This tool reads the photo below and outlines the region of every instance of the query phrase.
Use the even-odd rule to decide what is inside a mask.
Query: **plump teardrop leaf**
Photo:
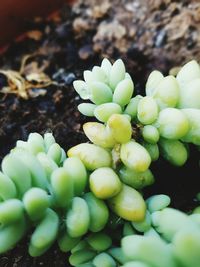
[[[134,141],[129,141],[128,143],[122,144],[120,153],[120,157],[125,166],[137,172],[143,172],[147,170],[149,168],[151,161],[150,155],[144,147],[138,143]]]
[[[109,236],[102,232],[98,232],[100,233],[93,233],[88,236],[87,239],[86,239],[88,243],[91,247],[93,249],[97,251],[104,251],[108,249],[112,244],[112,240]]]
[[[94,232],[98,232],[102,230],[105,226],[108,220],[109,214],[109,212],[107,206],[103,200],[97,198],[92,192],[89,192],[84,195],[84,199],[85,199],[88,205],[90,216],[90,223],[89,227],[90,231]]]
[[[134,85],[131,79],[125,79],[118,83],[118,84],[115,89],[113,96],[113,102],[117,103],[118,104],[123,107],[130,102],[130,100],[133,94],[134,86]]]
[[[156,195],[149,197],[146,201],[148,209],[151,213],[156,211],[161,210],[165,208],[170,205],[171,200],[169,196],[163,194],[159,194],[157,195]]]
[[[86,100],[90,99],[91,95],[91,94],[90,90],[88,86],[84,81],[80,80],[77,80],[73,82],[74,89],[75,89],[78,94],[79,94],[82,99]]]
[[[138,96],[133,97],[130,101],[126,107],[124,111],[124,113],[130,115],[132,119],[135,119],[137,117],[137,113],[138,105],[139,101],[143,98],[142,97],[141,95],[136,95]]]
[[[72,158],[68,158],[64,161],[64,165],[63,166],[65,170],[66,174],[72,182],[73,184],[73,190],[75,195],[77,196],[81,195],[84,191],[88,181],[88,177],[86,169],[84,165],[80,159],[76,157],[70,157]]]
[[[45,215],[47,208],[49,208],[50,204],[50,200],[48,195],[47,192],[39,188],[30,188],[25,194],[23,198],[23,202],[25,210],[31,220],[36,221],[40,219]]]
[[[141,221],[144,219],[146,210],[146,205],[143,198],[139,192],[132,188],[126,185],[123,185],[121,191],[114,197],[108,200],[109,205],[111,209],[112,210],[119,216],[126,220],[130,221],[134,221],[136,222]]]
[[[4,201],[11,198],[15,198],[17,195],[17,190],[14,182],[6,175],[1,172],[0,173],[0,199]]]
[[[187,83],[195,79],[200,78],[200,67],[196,60],[191,60],[182,67],[178,73],[176,79],[177,77],[177,80],[182,87],[183,84],[183,86]]]
[[[51,182],[52,192],[55,199],[56,204],[60,207],[64,208],[69,207],[70,204],[73,197],[74,191],[74,182],[72,178],[68,173],[64,167],[62,167],[55,170],[54,171],[51,176]]]
[[[108,77],[109,77],[112,66],[112,65],[108,59],[106,58],[105,58],[102,60],[101,67],[104,71]]]
[[[78,105],[78,108],[79,112],[86,116],[93,117],[94,115],[94,111],[97,106],[95,104],[89,103],[82,103]]]
[[[183,137],[188,133],[189,129],[189,122],[184,112],[175,108],[166,108],[161,111],[156,122],[156,126],[158,129],[161,136],[165,138],[175,140],[179,139]]]
[[[33,233],[31,237],[29,249],[29,252],[32,257],[38,256],[42,254],[52,245],[56,238],[58,233],[59,221],[58,215],[51,209],[47,209],[46,213],[44,217],[37,226]]]
[[[130,122],[125,115],[117,114],[113,114],[109,119],[107,123],[107,128],[111,133],[117,144],[118,143],[125,143],[129,141],[130,141],[132,134],[132,127]]]
[[[200,78],[193,80],[183,85],[185,86],[180,87],[180,95],[179,100],[177,106],[179,108],[191,108],[200,109]]]
[[[72,205],[70,209],[68,210],[66,218],[66,223],[67,231],[70,236],[75,238],[83,235],[86,234],[89,228],[90,220],[89,209],[86,201],[83,199],[79,197],[74,197],[72,201]]]
[[[183,143],[177,140],[170,140],[164,139],[162,138],[159,142],[160,147],[162,156],[172,164],[176,166],[180,166],[184,165],[188,158],[188,153],[187,149]]]
[[[187,108],[189,109],[182,109],[181,111],[183,112],[187,119],[189,123],[189,129],[186,134],[182,136],[182,141],[195,144],[196,145],[200,145],[200,123],[199,125],[200,117],[200,110],[196,109],[191,109]]]
[[[83,129],[85,134],[91,142],[104,148],[113,148],[116,143],[116,142],[110,130],[103,124],[96,122],[88,122],[83,125]]]
[[[112,197],[116,195],[120,192],[121,188],[122,187],[121,182],[117,174],[110,168],[106,167],[96,169],[94,172],[92,172],[89,179],[90,187],[91,190],[96,197],[102,199],[107,199]]]
[[[92,73],[95,79],[95,81],[98,81],[104,83],[108,83],[108,78],[104,70],[102,70],[104,69],[98,66],[94,66],[92,70]]]
[[[125,67],[123,61],[121,59],[117,59],[119,60],[116,60],[112,66],[111,70],[110,71],[109,84],[113,91],[115,90],[115,88],[119,82],[123,80],[125,77]]]
[[[109,267],[115,267],[117,266],[116,263],[112,257],[108,254],[104,252],[103,252],[99,254],[93,259],[93,263],[95,267],[102,267],[100,266]]]
[[[94,113],[95,117],[100,121],[103,122],[107,122],[107,121],[110,117],[111,115],[116,114],[120,114],[122,113],[122,109],[121,106],[115,103],[104,103],[106,104],[102,104],[95,108]]]
[[[152,172],[148,169],[146,171],[142,172],[137,172],[124,166],[119,170],[119,175],[122,182],[136,189],[141,189],[154,183],[154,177]]]
[[[151,72],[147,80],[146,85],[146,95],[148,96],[152,96],[154,91],[159,84],[163,79],[164,77],[162,73],[156,70],[155,70]]]
[[[93,144],[83,143],[76,146],[75,146],[68,150],[68,156],[71,157],[77,157],[81,159],[85,166],[88,170],[94,170],[101,167],[107,167],[111,166],[111,154],[106,150],[100,147]]]
[[[130,260],[138,260],[143,262],[143,261],[151,266],[160,267],[176,267],[176,263],[175,260],[166,243],[160,239],[150,236],[146,236],[135,235],[131,236],[127,236],[122,239],[122,248],[126,256],[130,258]]]
[[[158,115],[158,106],[156,102],[152,97],[148,96],[147,96],[145,97],[144,97],[139,101],[137,109],[137,117],[139,121],[143,124],[150,124],[154,122],[157,119]]]
[[[20,200],[16,199],[10,199],[5,201],[1,203],[0,204],[0,223],[3,225],[12,224],[10,223],[15,223],[21,219],[24,215],[24,211],[23,204]]]
[[[109,86],[104,83],[95,81],[95,82],[90,83],[89,88],[90,86],[91,94],[91,101],[97,105],[98,105],[105,103],[113,101],[112,100],[112,92]]]
[[[159,137],[159,132],[155,126],[151,125],[145,125],[142,130],[142,135],[145,141],[150,143],[152,144],[156,144],[158,142],[160,135]]]
[[[180,95],[180,91],[178,83],[175,77],[171,75],[164,77],[161,82],[160,82],[156,88],[153,93],[153,97],[156,101],[160,109],[162,109],[168,107],[176,107],[177,104],[179,100]]]

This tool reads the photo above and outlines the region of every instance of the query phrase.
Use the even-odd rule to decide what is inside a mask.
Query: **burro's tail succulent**
[[[200,261],[199,255],[200,247],[200,210],[198,206],[190,215],[169,207],[170,203],[170,197],[162,194],[152,196],[145,200],[142,189],[153,184],[155,180],[150,165],[161,156],[172,164],[179,167],[185,164],[188,158],[191,143],[199,151],[200,143],[200,73],[199,63],[192,61],[182,67],[176,77],[171,75],[165,77],[157,70],[150,74],[146,84],[146,96],[134,95],[134,84],[131,77],[126,71],[122,60],[118,60],[112,65],[108,59],[104,59],[100,66],[95,66],[92,71],[86,70],[83,75],[85,80],[78,80],[74,82],[74,88],[82,99],[87,101],[78,106],[79,111],[85,116],[94,117],[98,120],[83,124],[83,130],[90,142],[78,144],[66,151],[58,144],[51,133],[47,133],[43,136],[37,133],[31,133],[26,141],[19,140],[16,145],[2,161],[0,176],[0,253],[4,253],[14,247],[26,233],[30,233],[29,254],[34,257],[43,255],[56,241],[61,251],[72,253],[68,260],[72,266],[81,267],[113,267],[117,266],[130,267],[199,267]]]

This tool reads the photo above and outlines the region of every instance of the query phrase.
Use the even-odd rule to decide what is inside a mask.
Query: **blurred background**
[[[79,40],[90,34],[91,39],[84,40],[92,46],[92,50],[96,52],[101,52],[103,56],[113,55],[114,52],[125,53],[129,50],[129,56],[133,56],[134,52],[139,58],[138,52],[147,59],[157,59],[159,64],[163,61],[171,61],[179,63],[189,58],[199,56],[199,42],[200,4],[198,0],[183,1],[163,0],[100,0],[87,0],[83,1],[79,0],[45,0],[41,1],[37,0],[32,1],[20,0],[8,0],[2,2],[0,6],[0,45],[6,45],[13,41],[14,37],[19,37],[19,34],[32,29],[33,30],[39,29],[40,22],[45,23],[45,19],[49,18],[49,14],[61,9],[63,17],[51,20],[60,28],[56,31],[58,35],[64,39],[69,31],[65,25],[72,24],[71,29]],[[63,10],[64,6],[68,6],[68,10]],[[39,40],[39,37],[34,38]]]

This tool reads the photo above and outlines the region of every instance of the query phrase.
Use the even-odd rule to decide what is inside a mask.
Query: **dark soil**
[[[37,62],[41,67],[47,62],[44,72],[50,76],[58,84],[49,86],[45,95],[25,100],[21,99],[15,95],[0,94],[0,160],[4,157],[15,144],[18,139],[26,140],[29,133],[35,131],[41,133],[52,130],[58,143],[66,149],[85,140],[81,126],[89,118],[85,118],[77,112],[77,106],[80,101],[72,87],[73,80],[81,77],[83,70],[89,69],[94,65],[100,63],[102,57],[106,56],[112,60],[120,57],[124,60],[128,70],[135,82],[136,93],[144,94],[144,84],[147,76],[151,70],[157,68],[168,74],[169,69],[193,57],[199,59],[199,42],[195,34],[197,27],[192,26],[195,14],[196,24],[200,24],[198,19],[200,6],[196,0],[189,4],[185,1],[116,1],[115,6],[111,6],[111,1],[87,1],[78,1],[73,8],[65,6],[59,14],[53,16],[49,19],[37,18],[28,24],[29,33],[25,38],[21,38],[11,44],[9,48],[0,58],[0,67],[6,69],[19,70],[23,56],[29,54],[33,55],[27,62]],[[195,195],[200,189],[200,185],[198,164],[199,154],[192,147],[190,160],[183,169],[175,168],[161,160],[152,166],[157,179],[156,184],[147,190],[146,195],[158,193],[168,193],[172,198],[173,206],[188,211],[196,205]],[[40,266],[51,267],[69,266],[67,262],[67,255],[60,252],[56,245],[43,256],[35,259],[27,255],[27,239],[25,239],[12,251],[0,257],[0,267],[36,267]],[[185,32],[177,37],[171,38],[173,25],[168,26],[171,17],[184,21],[182,27],[186,27]],[[5,76],[0,75],[0,89],[6,84]],[[185,22],[186,15],[193,18]],[[195,8],[196,12],[191,13]],[[188,34],[192,31],[193,35]]]

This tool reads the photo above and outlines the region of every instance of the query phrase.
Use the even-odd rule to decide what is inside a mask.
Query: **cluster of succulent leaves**
[[[91,142],[79,144],[69,149],[66,153],[56,142],[51,133],[46,133],[43,138],[40,134],[34,133],[29,135],[27,142],[18,141],[15,148],[3,159],[0,175],[0,253],[4,253],[15,246],[26,233],[30,233],[29,254],[34,257],[42,255],[56,242],[63,252],[70,252],[69,262],[72,266],[81,267],[113,267],[117,266],[130,267],[198,267],[200,260],[200,210],[198,206],[190,215],[168,207],[171,199],[165,195],[155,195],[144,201],[141,188],[151,185],[154,181],[154,176],[150,169],[151,162],[157,160],[160,154],[171,163],[177,166],[183,165],[188,157],[190,144],[200,147],[200,68],[197,62],[192,61],[183,66],[175,77],[171,76],[164,77],[159,71],[153,71],[150,75],[146,84],[146,96],[133,96],[134,90],[134,84],[122,61],[118,59],[113,65],[105,58],[100,67],[95,67],[90,71],[84,71],[84,81],[75,81],[74,86],[81,98],[91,100],[87,103],[83,103],[78,106],[79,111],[87,116],[94,116],[101,122],[88,122],[83,125],[83,130]]]
[[[120,160],[127,167],[137,172],[141,172],[147,170],[151,162],[157,160],[160,154],[173,165],[180,166],[184,165],[187,160],[189,152],[189,143],[200,146],[200,66],[195,60],[191,61],[183,66],[179,71],[176,76],[170,75],[164,77],[162,73],[156,70],[149,75],[146,85],[146,96],[137,95],[133,97],[134,85],[130,75],[126,73],[124,64],[122,60],[118,60],[112,65],[107,59],[103,59],[101,67],[95,67],[90,71],[84,71],[84,81],[78,80],[74,82],[75,89],[82,99],[89,99],[92,103],[82,103],[77,107],[81,113],[87,116],[93,116],[101,122],[91,122],[84,124],[83,128],[86,135],[92,143],[105,148],[120,150]],[[148,153],[145,155],[144,147]],[[142,163],[140,158],[144,158]],[[117,147],[120,143],[121,148]],[[135,158],[140,159],[139,162]]]

